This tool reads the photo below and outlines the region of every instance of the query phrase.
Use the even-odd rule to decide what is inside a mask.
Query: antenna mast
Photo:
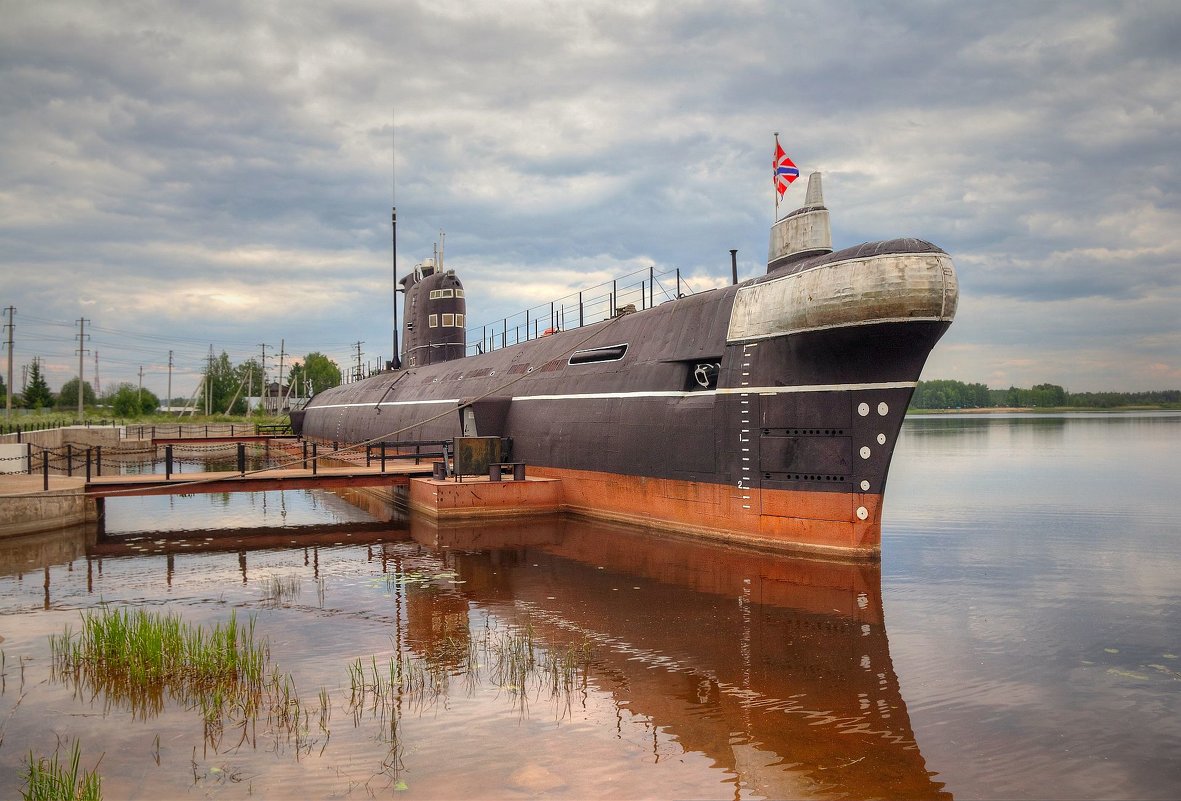
[[[391,366],[396,370],[400,368],[400,353],[398,341],[398,301],[396,211],[396,120],[393,107],[391,113],[391,199],[392,203],[391,212],[392,260],[392,305],[393,309],[392,346]]]

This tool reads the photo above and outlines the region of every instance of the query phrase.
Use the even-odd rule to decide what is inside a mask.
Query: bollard
[[[380,445],[380,458],[381,472],[384,474],[386,470],[386,445],[384,441]]]
[[[43,490],[48,492],[49,486],[49,454],[48,450],[43,450],[42,468],[43,478]]]
[[[366,466],[367,468],[371,466],[371,444],[367,444],[365,450]]]
[[[166,479],[170,481],[173,467],[173,445],[165,445],[165,457]]]
[[[67,465],[67,476],[72,477],[73,456],[72,443],[66,443]]]
[[[92,477],[91,464],[92,449],[88,447],[86,450],[86,482],[90,483]]]
[[[491,463],[489,466],[489,477],[491,482],[502,482],[502,465],[498,463]]]
[[[313,442],[312,445],[312,472],[313,476],[317,475],[318,464],[317,453],[317,443]]]
[[[237,443],[237,459],[238,469],[242,477],[244,477],[246,468],[245,447],[245,443]]]
[[[519,462],[513,465],[513,481],[525,481],[525,462]]]
[[[96,476],[101,476],[101,467],[102,445],[96,447]]]
[[[308,465],[307,463],[308,457],[308,443],[305,439],[302,444],[302,448],[303,452],[302,457],[303,462],[302,465],[303,469],[307,469]]]

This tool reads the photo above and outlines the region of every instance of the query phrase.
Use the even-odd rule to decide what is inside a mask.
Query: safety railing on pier
[[[641,311],[669,300],[674,300],[694,292],[680,273],[680,269],[659,272],[649,267],[559,298],[548,303],[531,307],[516,314],[491,323],[467,328],[467,354],[472,355],[513,345],[552,333],[601,322],[630,311]]]
[[[129,425],[124,428],[126,439],[159,439],[163,438],[180,439],[189,438],[193,439],[244,436],[278,436],[291,434],[290,424],[224,423],[226,424],[163,424]]]
[[[0,421],[0,436],[11,434],[18,434],[18,443],[20,434],[74,426],[103,428],[121,425],[114,420],[88,420],[82,423],[77,423],[68,418],[37,420],[25,422]]]
[[[104,461],[109,471],[112,464],[118,465],[120,471],[142,472],[135,469],[136,465],[150,465],[163,458],[171,465],[205,466],[211,458],[218,457],[229,459],[236,449],[240,462],[247,447],[245,443],[224,443],[194,444],[134,444],[83,446],[68,444],[57,447],[45,447],[29,443],[27,455],[9,457],[7,461],[26,461],[23,471],[30,475],[40,472],[47,476],[51,475],[72,477],[85,475],[86,479],[103,474]],[[250,447],[262,450],[268,447],[264,442]],[[141,443],[147,440],[131,441]]]
[[[77,446],[69,444],[59,447],[44,447],[30,443],[27,454],[0,460],[24,462],[23,471],[29,475],[42,474],[44,483],[43,489],[48,490],[50,476],[85,477],[87,481],[103,475],[104,459],[109,471],[113,462],[119,472],[137,472],[135,465],[153,465],[162,460],[166,478],[170,478],[185,465],[207,467],[210,457],[235,458],[235,469],[243,473],[247,470],[246,451],[249,446],[257,451],[269,449],[269,444],[225,443],[173,443],[167,444],[100,446]],[[379,463],[384,473],[387,461],[414,459],[416,466],[425,459],[451,461],[454,453],[453,440],[416,440],[373,443],[365,446],[363,456],[366,467]],[[356,447],[334,442],[321,449],[318,443],[305,440],[300,445],[302,452],[288,450],[286,458],[316,473],[320,458],[332,458],[359,462],[363,454]]]
[[[231,437],[244,435],[263,436],[282,436],[292,434],[290,423],[269,424],[251,423],[197,424],[127,424],[113,420],[89,421],[79,424],[66,420],[51,420],[26,423],[0,423],[0,436],[15,435],[15,442],[20,443],[24,434],[78,426],[86,428],[119,428],[123,439],[192,438]]]

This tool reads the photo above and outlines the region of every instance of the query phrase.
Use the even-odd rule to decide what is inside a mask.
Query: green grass
[[[134,719],[146,720],[161,713],[167,700],[201,712],[206,740],[216,748],[228,724],[239,728],[243,742],[255,736],[255,722],[264,721],[263,732],[294,744],[298,752],[309,752],[315,742],[330,735],[331,701],[326,688],[319,692],[318,722],[321,735],[312,735],[312,716],[318,711],[301,699],[293,678],[269,664],[269,645],[255,639],[255,618],[242,625],[232,611],[228,622],[216,624],[211,629],[192,625],[171,614],[103,607],[82,613],[82,628],[76,635],[67,628],[63,634],[50,637],[54,678],[72,683],[77,694],[89,699],[101,696],[107,705],[130,709]]]
[[[208,722],[234,710],[248,717],[257,712],[262,693],[269,648],[254,639],[254,617],[242,626],[232,612],[229,621],[210,630],[183,622],[178,616],[138,610],[120,610],[103,607],[97,611],[84,611],[81,631],[76,635],[69,630],[50,639],[55,675],[73,680],[75,686],[94,695],[101,693],[111,702],[127,704],[135,716],[145,718],[159,713],[167,696],[187,706],[200,706]]]
[[[437,640],[429,652],[419,657],[399,650],[385,663],[379,663],[371,656],[367,665],[361,658],[349,666],[350,704],[355,724],[365,712],[385,722],[395,707],[404,702],[409,709],[421,708],[448,693],[452,676],[464,676],[468,692],[486,681],[508,694],[515,704],[525,705],[530,697],[548,692],[550,699],[569,701],[572,694],[585,688],[593,654],[592,644],[587,639],[566,643],[542,643],[531,625],[501,629],[487,624],[483,629],[465,636],[455,633]]]
[[[101,801],[101,777],[94,771],[80,771],[80,745],[76,740],[65,762],[60,761],[56,751],[51,758],[36,757],[31,751],[24,772],[25,786],[21,796],[27,801]]]

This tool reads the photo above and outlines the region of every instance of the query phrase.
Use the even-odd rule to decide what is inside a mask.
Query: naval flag
[[[773,178],[777,194],[777,200],[782,197],[789,187],[791,183],[799,177],[799,170],[782,148],[776,137],[776,145],[773,166],[774,171]]]

